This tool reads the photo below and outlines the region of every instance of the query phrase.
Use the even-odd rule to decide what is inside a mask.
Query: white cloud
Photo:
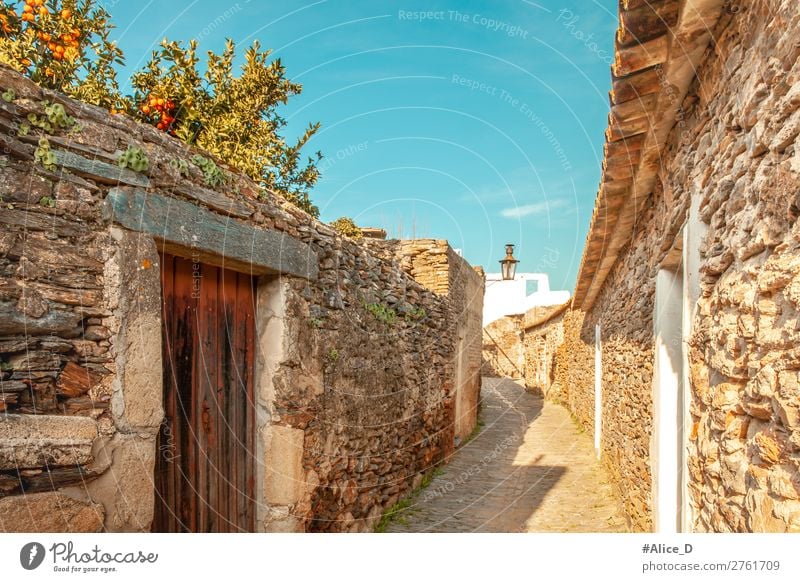
[[[567,205],[567,201],[562,199],[555,199],[555,200],[540,202],[512,207],[501,210],[500,215],[505,218],[521,218],[526,216],[544,214],[558,208],[562,208]]]

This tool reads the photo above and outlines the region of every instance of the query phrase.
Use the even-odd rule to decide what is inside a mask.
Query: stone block
[[[0,469],[34,468],[44,466],[83,465],[92,461],[92,444],[98,431],[96,422],[92,418],[42,415],[16,415],[8,414],[0,417]]]
[[[773,465],[779,462],[781,457],[781,447],[773,435],[766,432],[761,432],[754,435],[753,443],[755,450],[762,462],[769,465]]]
[[[68,151],[54,150],[57,165],[64,167],[77,174],[97,182],[108,184],[128,184],[148,188],[150,184],[149,178],[144,174],[139,173],[110,164],[97,159],[88,159]]]
[[[264,531],[268,533],[299,533],[304,531],[303,526],[303,522],[290,513],[289,507],[271,507],[267,510],[264,525]]]
[[[106,198],[104,211],[109,219],[127,228],[159,237],[169,249],[194,252],[205,262],[218,265],[222,256],[226,266],[256,273],[282,273],[314,280],[318,278],[318,256],[309,246],[283,232],[252,227],[248,224],[207,211],[191,203],[137,189],[113,188]],[[197,225],[198,233],[186,228],[186,224]]]
[[[115,259],[119,269],[119,285],[111,292],[118,296],[121,325],[119,332],[117,354],[118,377],[114,384],[114,391],[111,403],[116,425],[124,432],[135,432],[144,430],[155,433],[163,418],[161,290],[159,267],[159,257],[153,239],[149,236],[118,229],[114,233],[118,251]]]
[[[104,511],[101,505],[77,500],[56,492],[47,492],[8,497],[0,499],[0,532],[39,533],[92,533],[101,531],[103,527]]]
[[[304,430],[277,425],[270,425],[263,430],[263,437],[265,456],[264,460],[265,466],[264,488],[265,499],[267,503],[275,505],[290,505],[299,501],[302,497],[305,490],[305,478],[302,465],[302,461],[304,446]]]
[[[787,527],[786,523],[774,515],[774,501],[766,491],[756,490],[749,490],[745,498],[745,508],[747,512],[747,526],[749,531],[760,533],[782,533],[786,531]]]
[[[797,471],[797,468],[790,465],[780,465],[772,468],[767,477],[768,488],[771,494],[778,497],[786,499],[796,500],[800,499],[800,476]]]
[[[111,439],[100,444],[97,455],[99,464],[109,464],[109,468],[97,479],[87,484],[86,488],[94,501],[101,502],[105,509],[105,527],[107,531],[118,532],[134,532],[149,531],[154,513],[154,493],[155,437],[134,435],[118,434]]]

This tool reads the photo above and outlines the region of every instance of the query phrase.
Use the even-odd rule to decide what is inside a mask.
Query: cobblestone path
[[[476,437],[457,451],[441,473],[411,501],[410,506],[399,512],[386,530],[390,532],[617,532],[626,530],[617,502],[602,468],[596,460],[591,437],[579,430],[566,410],[526,391],[519,385],[508,379],[483,378],[481,419],[485,426]]]

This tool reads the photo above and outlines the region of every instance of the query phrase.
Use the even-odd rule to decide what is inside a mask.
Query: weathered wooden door
[[[253,386],[254,352],[254,279],[248,275],[169,255],[163,255],[161,263],[163,322],[164,396],[165,417],[159,436],[156,466],[156,505],[153,532],[207,532],[254,531],[254,440],[255,436]]]

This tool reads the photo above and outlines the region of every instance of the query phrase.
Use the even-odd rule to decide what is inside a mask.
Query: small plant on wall
[[[329,224],[341,234],[350,238],[359,239],[363,237],[363,232],[350,217],[341,217]]]
[[[143,150],[139,147],[129,146],[126,151],[121,154],[118,160],[118,165],[122,168],[128,168],[138,172],[146,172],[149,168],[149,161],[147,156]]]
[[[428,315],[425,309],[421,307],[414,307],[406,312],[406,317],[413,320],[421,320],[423,319]]]
[[[365,309],[375,317],[379,321],[387,325],[392,325],[397,320],[397,314],[395,310],[382,303],[365,303],[364,305]]]

